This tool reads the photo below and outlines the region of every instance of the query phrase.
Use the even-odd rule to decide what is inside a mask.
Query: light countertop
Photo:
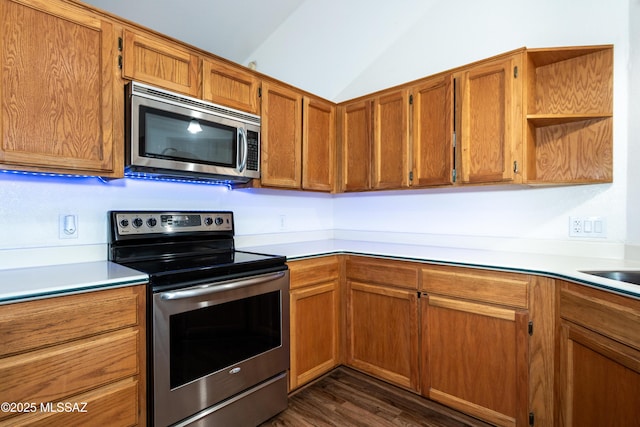
[[[319,255],[338,254],[348,254],[367,255],[432,263],[490,269],[548,276],[572,281],[614,292],[640,299],[640,285],[633,284],[582,273],[582,271],[611,270],[640,270],[640,261],[616,259],[578,257],[542,254],[465,249],[418,245],[345,240],[321,240],[306,242],[237,248],[240,250],[285,255],[290,261]]]
[[[0,304],[4,304],[28,300],[116,287],[127,286],[146,283],[148,279],[147,274],[107,261],[81,263],[0,270]]]
[[[587,274],[582,272],[586,270],[640,270],[640,261],[617,259],[578,257],[529,253],[465,249],[407,244],[331,239],[304,242],[246,247],[238,247],[237,250],[283,255],[289,260],[333,254],[348,254],[365,255],[429,263],[490,269],[548,276],[572,281],[640,299],[640,286]],[[81,292],[147,283],[148,275],[108,261],[91,262],[0,270],[0,304]]]

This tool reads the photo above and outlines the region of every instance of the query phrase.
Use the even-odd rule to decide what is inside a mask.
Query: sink
[[[632,271],[614,271],[581,271],[584,273],[597,276],[624,282],[640,285],[640,270]]]

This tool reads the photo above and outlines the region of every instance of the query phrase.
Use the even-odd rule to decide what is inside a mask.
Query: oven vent
[[[185,106],[207,113],[212,113],[221,116],[225,116],[232,119],[240,120],[246,123],[260,125],[261,121],[260,117],[255,115],[204,101],[153,87],[136,82],[131,82],[131,93],[137,95],[143,96],[172,104],[172,105]]]

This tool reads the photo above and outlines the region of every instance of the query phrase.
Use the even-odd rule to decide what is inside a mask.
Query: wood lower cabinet
[[[346,264],[346,283],[347,295],[346,328],[347,342],[346,357],[347,365],[416,392],[419,386],[418,343],[418,328],[417,265],[408,262],[394,261],[371,258],[348,257]]]
[[[199,56],[185,46],[153,34],[137,30],[125,29],[123,36],[124,40],[123,45],[122,74],[124,78],[141,82],[194,97],[199,97],[201,89],[199,76],[200,60]]]
[[[2,122],[0,138],[0,163],[3,168],[12,169],[121,177],[123,173],[122,141],[113,135],[124,126],[120,100],[123,96],[122,90],[117,90],[115,79],[117,63],[117,41],[113,23],[99,15],[64,1],[1,0],[0,11],[3,22],[0,38],[0,59],[2,63],[0,86],[0,114]]]
[[[560,313],[559,364],[557,383],[558,403],[557,426],[640,426],[640,407],[639,403],[640,389],[640,330],[636,327],[640,321],[640,301],[565,282],[559,282]]]
[[[340,364],[340,263],[337,255],[289,262],[290,276],[290,362],[289,389],[294,390],[334,368]]]
[[[28,411],[0,411],[0,425],[116,425],[129,426],[146,424],[145,341],[145,286],[135,286],[12,304],[0,307],[0,377],[0,401],[32,405]]]
[[[430,398],[499,426],[528,426],[529,412],[528,390],[529,372],[528,295],[529,277],[522,275],[479,272],[456,268],[441,268],[435,267],[422,268],[422,288],[425,292],[421,300],[421,343],[422,394]]]

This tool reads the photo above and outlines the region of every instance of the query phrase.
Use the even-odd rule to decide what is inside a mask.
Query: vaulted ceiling
[[[167,0],[86,0],[87,3],[215,54],[238,63],[243,63],[262,43],[271,34],[306,0],[187,0],[183,1]]]

